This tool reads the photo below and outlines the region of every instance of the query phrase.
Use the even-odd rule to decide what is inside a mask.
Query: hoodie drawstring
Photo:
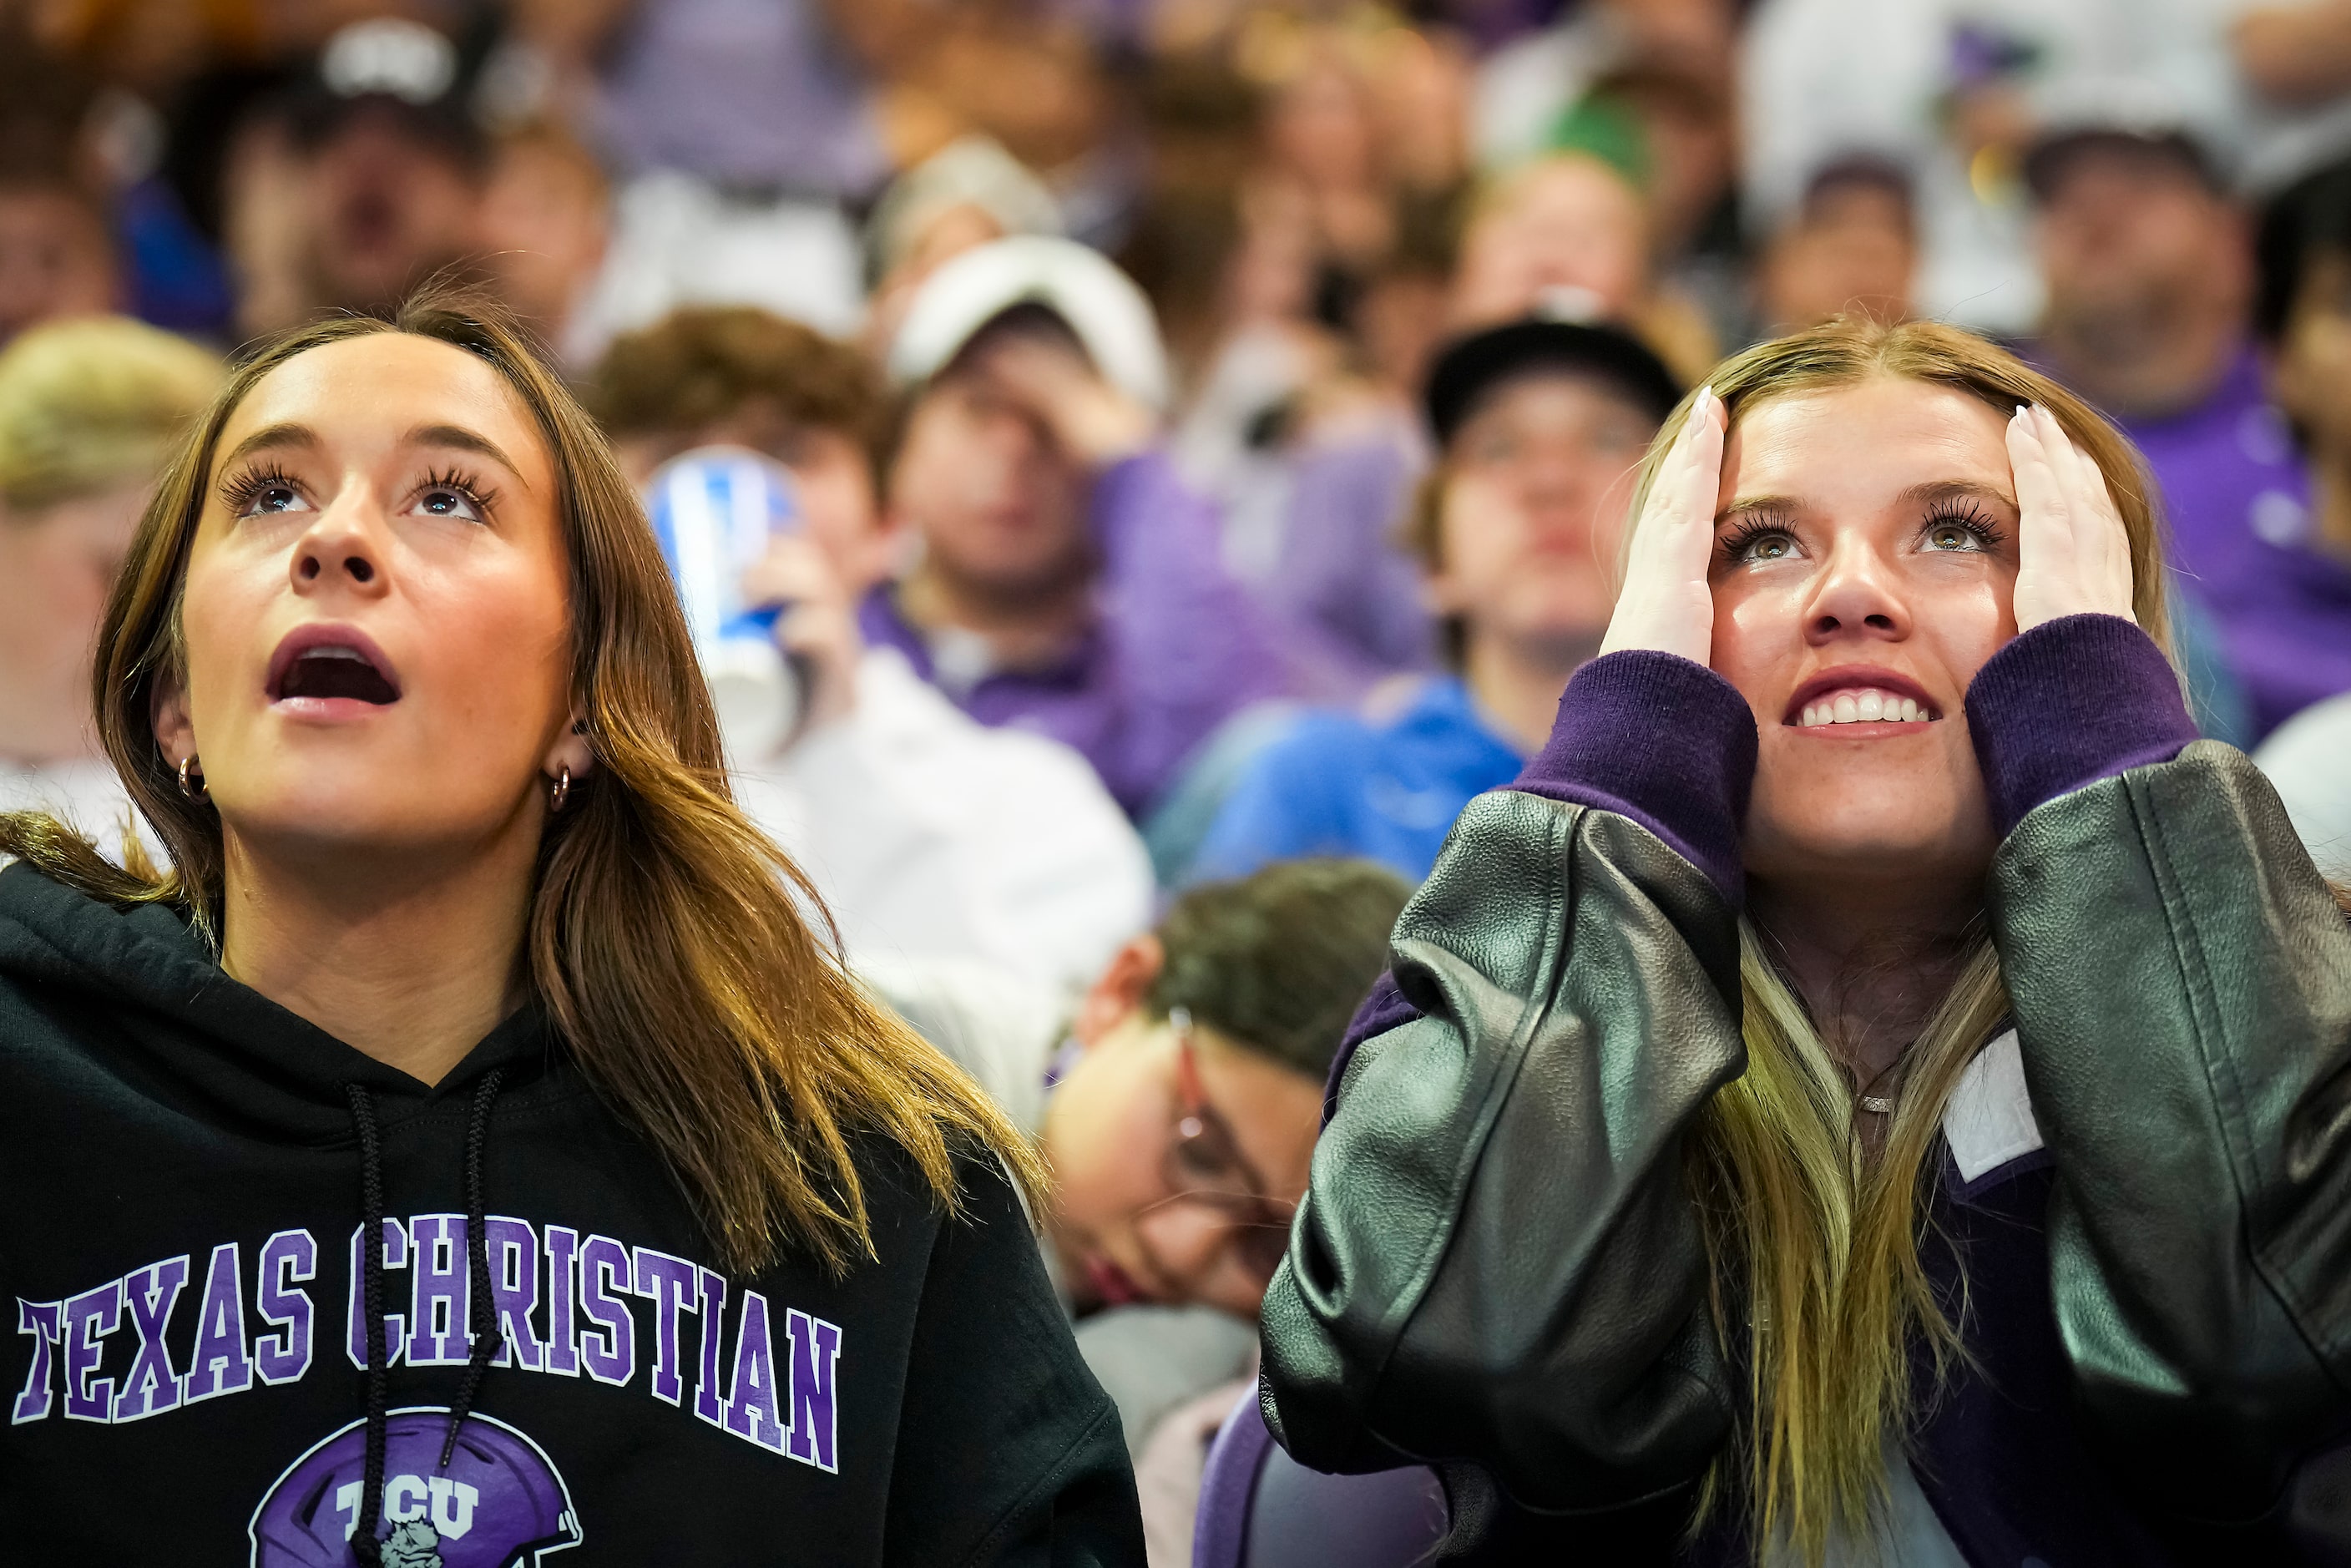
[[[368,1330],[365,1456],[360,1515],[353,1531],[353,1550],[365,1568],[381,1568],[381,1545],[375,1533],[381,1521],[388,1437],[388,1379],[382,1251],[384,1212],[380,1141],[371,1093],[364,1086],[354,1082],[346,1087],[360,1152],[363,1222],[367,1241],[362,1249],[363,1303]],[[488,1258],[482,1161],[491,1107],[502,1084],[503,1070],[495,1068],[484,1075],[472,1098],[465,1147],[465,1177],[467,1216],[469,1356],[437,1467],[445,1470],[499,1339]]]
[[[384,1213],[379,1140],[371,1095],[363,1085],[353,1083],[346,1087],[360,1152],[364,1241],[361,1249],[364,1311],[367,1329],[367,1397],[364,1465],[360,1507],[352,1539],[355,1553],[365,1568],[381,1568],[381,1550],[375,1532],[381,1520],[387,1444],[388,1396],[382,1269],[382,1231]]]
[[[444,1470],[452,1459],[460,1427],[469,1414],[481,1381],[495,1353],[499,1338],[486,1244],[486,1218],[482,1177],[482,1158],[491,1105],[501,1086],[503,1070],[494,1069],[486,1073],[475,1092],[465,1145],[468,1261],[470,1272],[468,1326],[470,1340],[469,1358],[437,1467]]]

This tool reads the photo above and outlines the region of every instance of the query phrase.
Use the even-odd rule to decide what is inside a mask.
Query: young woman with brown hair
[[[1316,1468],[1371,1470],[1416,1458],[1446,1469],[1461,1552],[1509,1562],[1537,1541],[1613,1563],[1977,1564],[2288,1561],[2345,1533],[2309,1461],[2351,1432],[2351,930],[2261,776],[2233,749],[2196,738],[2166,653],[2160,552],[2148,485],[2129,446],[2084,403],[1998,350],[1949,327],[1835,322],[1735,357],[1666,424],[1645,468],[1625,581],[1603,653],[1570,683],[1550,742],[1512,788],[1473,802],[1395,936],[1392,977],[1359,1017],[1288,1260],[1266,1299],[1267,1411],[1286,1445]]]
[[[655,543],[602,437],[512,329],[459,296],[426,295],[389,322],[343,318],[287,335],[242,366],[164,478],[110,604],[97,654],[98,723],[116,768],[172,854],[169,871],[118,866],[45,817],[1,817],[0,1019],[0,1286],[18,1302],[0,1457],[0,1532],[45,1560],[513,1565],[576,1545],[580,1562],[1140,1563],[1139,1525],[1115,1414],[1079,1362],[1023,1218],[1035,1156],[976,1086],[860,995],[810,925],[805,883],[729,800],[714,716]]]

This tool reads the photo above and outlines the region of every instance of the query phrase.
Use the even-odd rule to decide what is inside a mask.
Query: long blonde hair
[[[1959,1335],[1922,1266],[1919,1244],[1941,1119],[1956,1082],[2009,1011],[1998,958],[1987,932],[1974,935],[1949,988],[1903,1059],[1904,1086],[1882,1147],[1870,1158],[1855,1134],[1855,1086],[1750,924],[1741,920],[1741,982],[1747,1071],[1706,1107],[1690,1146],[1690,1176],[1714,1267],[1716,1323],[1748,1379],[1745,1427],[1706,1482],[1707,1508],[1737,1503],[1758,1551],[1782,1541],[1815,1563],[1838,1534],[1865,1539],[1887,1494],[1885,1453],[1907,1441],[1926,1391],[1912,1387],[1910,1350],[1922,1344],[1938,1381],[1960,1352]],[[1886,379],[1928,382],[1978,398],[2005,416],[2024,402],[2045,405],[2105,476],[2130,538],[2137,623],[2168,646],[2160,538],[2152,483],[2132,446],[2080,399],[1984,340],[1939,323],[1883,324],[1845,319],[1750,349],[1718,366],[1709,381],[1732,422],[1764,401]],[[1689,414],[1687,399],[1661,428],[1641,472],[1633,506],[1636,520],[1659,462]]]
[[[1043,1175],[1031,1146],[967,1075],[865,998],[802,911],[822,908],[802,873],[734,804],[714,712],[663,558],[635,497],[596,425],[496,307],[459,291],[427,288],[388,320],[346,316],[292,330],[264,346],[228,380],[167,468],[118,579],[99,635],[93,684],[99,731],[129,792],[172,856],[161,873],[132,853],[121,866],[52,820],[32,812],[0,817],[0,846],[53,878],[114,904],[167,904],[215,942],[223,914],[223,834],[216,812],[183,796],[150,728],[151,698],[159,680],[185,668],[179,603],[221,431],[247,393],[273,370],[316,347],[390,331],[451,343],[495,368],[533,415],[556,467],[571,614],[572,698],[599,765],[544,831],[525,944],[532,988],[588,1080],[662,1154],[730,1269],[750,1272],[792,1244],[837,1270],[874,1247],[853,1143],[875,1136],[901,1146],[943,1207],[957,1204],[956,1154],[998,1158],[1033,1197]]]

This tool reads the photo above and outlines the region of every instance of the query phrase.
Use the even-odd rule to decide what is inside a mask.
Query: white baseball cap
[[[1030,303],[1049,309],[1070,328],[1108,382],[1156,413],[1165,412],[1171,395],[1169,369],[1151,305],[1137,285],[1100,253],[1076,241],[1044,235],[1015,235],[977,247],[944,264],[918,287],[889,350],[888,367],[892,379],[902,385],[925,381],[951,361],[981,329],[1011,308]]]

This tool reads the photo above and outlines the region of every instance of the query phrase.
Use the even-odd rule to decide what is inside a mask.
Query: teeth
[[[1901,697],[1879,690],[1864,688],[1837,693],[1832,697],[1806,704],[1800,712],[1798,726],[1803,727],[1877,721],[1914,723],[1930,721],[1932,710],[1921,706],[1914,698]]]
[[[307,658],[334,658],[363,663],[371,662],[355,649],[340,645],[318,645],[304,650],[300,657]]]

